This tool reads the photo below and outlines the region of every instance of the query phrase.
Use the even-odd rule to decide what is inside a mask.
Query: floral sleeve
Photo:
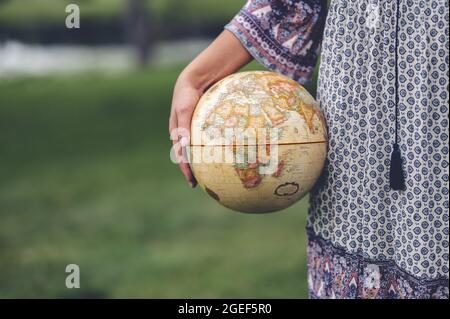
[[[256,60],[268,68],[292,78],[301,83],[305,83],[310,77],[316,63],[322,37],[324,23],[326,15],[326,0],[249,0],[247,3],[225,28],[233,33],[242,43]]]

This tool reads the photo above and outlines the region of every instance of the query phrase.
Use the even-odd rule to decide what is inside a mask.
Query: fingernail
[[[192,188],[196,187],[195,186],[192,182],[188,182],[189,186]]]

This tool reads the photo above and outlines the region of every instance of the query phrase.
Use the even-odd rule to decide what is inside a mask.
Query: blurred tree
[[[150,13],[149,8],[146,4],[147,1],[143,0],[128,0],[128,4],[126,10],[126,33],[131,44],[135,47],[137,54],[139,64],[144,65],[147,63],[151,50],[152,38],[152,34],[150,26],[149,17]]]

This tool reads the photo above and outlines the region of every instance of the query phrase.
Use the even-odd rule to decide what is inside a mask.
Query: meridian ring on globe
[[[300,84],[284,76],[269,71],[253,71],[232,74],[212,86],[200,99],[192,116],[189,155],[190,166],[200,186],[214,199],[224,206],[239,212],[254,213],[262,213],[278,211],[291,206],[307,194],[316,183],[322,171],[326,157],[327,145],[326,123],[318,103]]]

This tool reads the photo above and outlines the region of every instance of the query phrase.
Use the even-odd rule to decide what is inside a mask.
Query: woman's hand
[[[186,155],[183,148],[188,145],[189,141],[190,124],[195,107],[202,94],[212,85],[226,76],[235,72],[252,60],[251,56],[236,37],[230,32],[225,29],[217,38],[214,42],[190,63],[179,76],[174,89],[169,125],[169,133],[173,142],[175,154],[181,170],[187,181],[191,187],[195,187],[197,183],[187,162]]]
[[[177,80],[174,90],[171,113],[169,123],[169,131],[173,144],[178,164],[189,185],[192,187],[196,187],[196,181],[188,164],[187,159],[180,146],[184,147],[188,145],[189,141],[190,124],[193,112],[198,101],[202,93],[201,89],[197,88],[187,74],[182,73]]]

